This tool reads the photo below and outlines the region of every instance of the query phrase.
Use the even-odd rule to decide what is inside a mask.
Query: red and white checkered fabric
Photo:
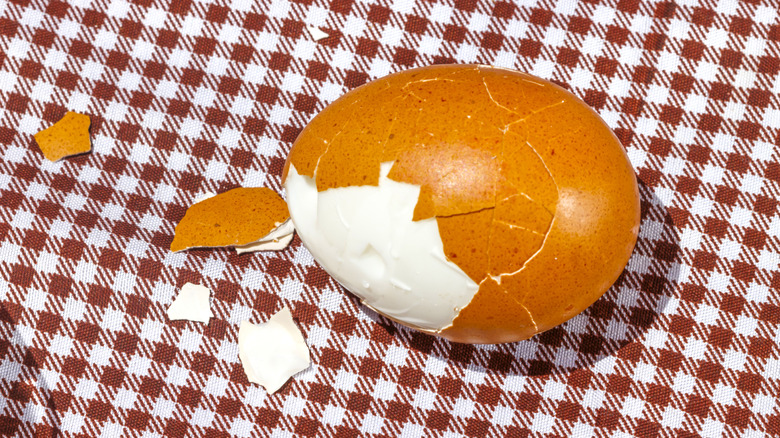
[[[776,1],[523,0],[519,1],[305,0],[0,0],[0,436],[137,437],[313,437],[528,437],[780,437],[780,217],[779,213],[780,31]],[[239,256],[228,250],[168,252],[174,227],[196,195],[241,186],[267,186],[280,191],[280,171],[292,141],[314,114],[351,87],[401,69],[443,62],[480,63],[516,68],[560,83],[595,107],[623,142],[641,180],[643,219],[638,245],[627,269],[612,289],[587,311],[562,326],[524,342],[494,346],[459,345],[409,331],[365,309],[320,269],[297,238],[287,251]],[[311,348],[313,365],[272,396],[246,380],[237,356],[237,328],[242,318],[261,323],[285,303],[292,309]],[[69,109],[92,116],[93,153],[51,164],[43,158],[31,135],[59,119]],[[180,286],[189,281],[212,288],[214,317],[208,325],[166,319],[165,311]],[[314,42],[305,26],[322,27],[331,37]]]

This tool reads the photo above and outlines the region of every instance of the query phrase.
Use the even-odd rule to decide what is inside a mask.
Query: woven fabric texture
[[[780,243],[778,133],[780,126],[780,25],[775,1],[523,0],[519,1],[303,0],[0,0],[0,436],[41,437],[461,437],[780,437]],[[317,265],[297,237],[285,251],[240,255],[228,250],[168,251],[175,225],[196,196],[240,186],[265,186],[281,192],[281,169],[294,138],[317,112],[348,90],[389,73],[416,66],[450,62],[487,64],[518,69],[557,82],[591,104],[618,135],[638,173],[643,216],[638,245],[623,275],[601,300],[566,324],[524,342],[490,346],[459,345],[407,330],[361,306]],[[313,365],[272,396],[247,381],[238,358],[237,336],[239,321],[263,322],[283,305],[289,305],[311,349]],[[91,115],[92,153],[52,163],[44,159],[32,137],[61,118],[68,109]],[[214,318],[207,324],[167,320],[165,310],[186,281],[212,288]],[[322,28],[330,37],[314,42],[306,26]]]

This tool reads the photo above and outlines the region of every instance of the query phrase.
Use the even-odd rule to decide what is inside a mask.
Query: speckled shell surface
[[[318,191],[341,187],[378,184],[381,162],[394,162],[388,178],[421,186],[413,220],[436,218],[446,256],[480,286],[472,301],[463,308],[450,326],[434,333],[457,342],[496,343],[522,340],[560,324],[587,308],[611,286],[627,263],[636,241],[640,216],[638,189],[634,172],[620,143],[597,114],[576,96],[551,83],[520,72],[477,65],[440,65],[400,72],[369,83],[342,96],[313,119],[296,140],[286,162],[283,180],[291,163],[299,174],[314,178]]]

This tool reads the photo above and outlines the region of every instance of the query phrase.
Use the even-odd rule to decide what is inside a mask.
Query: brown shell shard
[[[530,143],[524,138],[512,132],[508,132],[505,139],[503,158],[501,166],[501,173],[507,184],[540,203],[549,211],[554,214],[558,199],[558,188],[553,178],[545,164]]]
[[[544,239],[544,234],[539,233],[500,222],[494,221],[490,229],[490,243],[488,251],[489,271],[490,275],[499,275],[512,273],[518,271],[542,246]]]
[[[423,186],[420,190],[417,203],[413,213],[413,221],[418,221],[430,218],[435,217],[436,213],[435,211],[436,207],[433,197],[434,195],[432,189],[428,186]]]
[[[495,203],[496,182],[499,177],[499,167],[495,156],[483,151],[473,149],[456,144],[437,143],[408,149],[400,154],[392,167],[388,176],[392,180],[414,184],[426,188],[426,192],[431,194],[433,207],[434,216],[446,216],[466,213],[492,207]]]
[[[489,343],[511,342],[529,337],[536,333],[535,324],[531,316],[522,305],[504,291],[504,288],[491,278],[487,278],[482,284],[470,303],[460,311],[459,315],[455,318],[451,326],[443,330],[439,334],[444,337],[458,342],[475,343]]]
[[[51,161],[57,161],[65,157],[81,154],[91,151],[91,143],[89,135],[90,117],[86,115],[68,111],[63,118],[50,127],[41,131],[34,135],[34,137],[39,147],[46,158]]]
[[[534,113],[556,104],[562,103],[567,97],[564,91],[553,89],[548,85],[540,82],[535,78],[527,74],[515,72],[499,74],[484,75],[484,85],[497,105],[512,111],[517,114],[518,118],[525,118]]]
[[[476,283],[480,283],[485,277],[488,271],[488,248],[490,227],[493,220],[494,211],[492,208],[466,214],[437,218],[438,229],[443,243],[444,252],[448,259],[462,269]]]
[[[506,224],[524,228],[545,235],[550,226],[553,216],[542,204],[533,200],[525,194],[518,194],[499,200],[496,206],[495,220]]]
[[[171,251],[178,251],[190,248],[236,246],[245,245],[260,240],[289,218],[286,202],[273,190],[266,188],[236,188],[192,205],[176,227],[174,238],[171,244]]]
[[[380,163],[376,156],[381,154],[382,144],[377,141],[378,137],[362,135],[360,129],[346,129],[334,138],[325,152],[320,158],[316,171],[316,182],[318,191],[341,187],[369,185],[377,186],[379,181]],[[353,126],[354,122],[350,122],[347,127]]]

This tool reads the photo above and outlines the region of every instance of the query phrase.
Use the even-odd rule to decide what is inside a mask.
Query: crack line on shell
[[[319,168],[320,163],[323,157],[328,153],[333,141],[343,132],[343,128],[334,135],[331,141],[327,142],[327,146],[324,152],[318,157],[313,173],[313,177],[315,184],[315,188],[316,186],[317,176],[317,172]],[[351,120],[346,123],[348,124]]]
[[[485,90],[489,98],[496,106],[514,114],[518,114],[517,112],[501,104],[497,101],[494,98],[488,86],[484,77],[483,76],[482,80]]]
[[[400,88],[405,91],[407,87],[408,87],[414,84],[432,82],[440,81],[451,82],[462,82],[464,81],[459,81],[452,79],[447,79],[444,77],[435,77],[437,78],[418,79],[420,80],[410,81],[405,84]],[[451,73],[448,75],[452,75],[456,73]]]
[[[524,270],[528,263],[536,257],[543,249],[549,237],[550,231],[555,222],[556,216],[554,215],[545,233],[544,239],[540,247],[532,256],[527,259],[519,269],[511,273],[502,273],[497,276],[496,281],[501,285],[501,279],[504,277],[512,276]],[[526,138],[526,144],[537,156],[543,165],[550,178],[551,178],[555,186],[557,195],[560,195],[559,191],[559,187],[552,174],[541,156],[535,148],[530,143]],[[521,300],[523,303],[529,292],[530,291],[526,291],[526,292]]]
[[[500,172],[495,175],[496,177],[493,186],[493,210],[491,214],[490,229],[488,234],[487,249],[487,257],[488,263],[487,268],[488,274],[485,278],[490,277],[491,264],[492,258],[491,244],[493,236],[494,225],[496,221],[496,216],[498,191],[498,187]],[[501,143],[501,147],[499,156],[500,158],[500,162],[503,163],[505,152],[505,141],[506,133],[504,133]]]
[[[532,314],[528,308],[522,303],[517,301],[514,297],[512,297],[517,303],[519,305],[524,309],[532,323],[534,327],[534,331],[538,333],[539,329],[537,324]]]
[[[500,224],[505,225],[512,229],[518,229],[526,231],[534,234],[542,236],[545,235],[541,232],[533,230],[529,228],[517,225],[512,224],[508,222],[500,220],[495,220],[494,219],[493,224]]]
[[[316,188],[317,180],[317,171],[319,167],[322,157],[326,155],[329,151],[330,147],[335,140],[356,117],[356,113],[353,109],[357,104],[363,102],[364,99],[359,98],[348,104],[348,109],[353,111],[350,111],[350,117],[341,125],[341,129],[335,134],[327,144],[326,150],[318,157],[313,174],[313,178]],[[362,87],[362,86],[354,89],[348,92],[347,94],[351,93],[358,89]],[[390,84],[387,83],[384,91],[390,88]]]
[[[533,111],[526,116],[518,119],[509,123],[502,128],[499,129],[506,133],[510,128],[513,125],[524,122],[531,117],[552,108],[566,103],[566,99],[563,99],[562,101],[554,103]]]
[[[471,302],[471,299],[466,305],[460,308],[455,309],[456,313],[449,325],[434,331],[434,333],[439,334],[443,331],[449,329],[453,324],[455,320],[459,317],[460,313],[463,309],[467,308]],[[488,280],[491,277],[488,275],[483,278],[477,285],[477,290],[474,296],[479,293],[479,290],[484,282]],[[472,301],[473,299],[475,297],[472,297]],[[445,256],[446,258],[446,253]]]
[[[528,140],[526,138],[526,144],[534,153],[542,164],[550,178],[553,182],[555,186],[556,190],[557,195],[558,194],[560,189],[551,172],[544,160],[538,152]]]
[[[488,274],[500,285],[503,277],[510,277],[515,275],[521,272],[526,268],[527,264],[537,256],[543,249],[549,237],[550,231],[554,223],[556,218],[554,216],[544,235],[544,239],[541,245],[538,250],[527,259],[520,268],[515,271],[508,273],[503,273],[496,275]],[[527,296],[528,292],[527,291],[523,299]]]
[[[555,214],[547,208],[544,204],[536,200],[529,195],[523,192],[518,191],[516,194],[510,195],[500,200],[496,201],[496,207],[498,204],[498,202],[502,202],[507,201],[512,198],[518,196],[522,196],[524,197],[533,203],[538,205],[546,211],[552,216]]]

